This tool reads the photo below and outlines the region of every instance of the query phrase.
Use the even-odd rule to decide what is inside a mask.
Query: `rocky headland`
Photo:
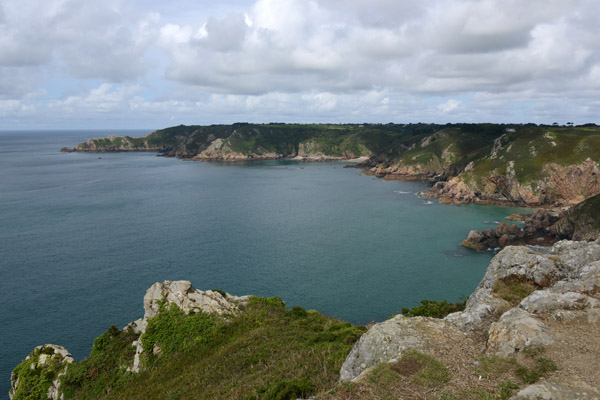
[[[368,330],[329,320],[317,313],[297,307],[287,310],[279,298],[263,299],[250,296],[236,297],[220,291],[200,291],[186,281],[155,283],[144,295],[144,317],[129,324],[121,330],[113,327],[96,340],[89,360],[74,361],[66,349],[55,345],[38,346],[12,373],[10,395],[12,399],[39,398],[151,398],[152,389],[146,380],[167,379],[160,371],[179,371],[177,380],[168,380],[168,390],[174,393],[191,389],[195,374],[189,360],[216,362],[213,351],[223,365],[228,357],[242,363],[231,372],[231,364],[197,389],[195,398],[253,398],[260,399],[308,397],[319,399],[374,399],[383,397],[425,399],[449,398],[574,399],[600,399],[600,371],[595,367],[600,354],[600,242],[564,241],[556,243],[546,255],[521,246],[508,246],[494,257],[477,289],[467,300],[465,309],[441,318],[396,316],[383,322],[371,324]],[[287,360],[281,372],[293,368],[295,375],[270,386],[262,378],[251,382],[262,387],[247,388],[244,381],[236,381],[247,392],[235,391],[231,396],[215,395],[209,388],[249,372],[254,378],[269,372],[280,358]],[[243,333],[240,345],[229,334],[253,325],[259,330]],[[281,355],[273,343],[265,347],[263,342],[289,330],[281,339]],[[101,372],[106,359],[115,361],[109,372]],[[327,352],[339,352],[335,362],[327,361]],[[298,354],[305,350],[305,359],[298,364]],[[317,362],[315,369],[308,368],[309,360]],[[177,361],[184,353],[187,361],[182,364]],[[301,337],[299,349],[292,343]],[[263,319],[274,315],[268,325]]]
[[[495,228],[491,228],[483,231],[472,230],[461,244],[466,247],[481,251],[489,249],[499,249],[511,245],[549,246],[562,239],[590,241],[600,239],[600,225],[597,220],[600,215],[600,195],[596,195],[570,208],[558,209],[540,209],[531,214],[513,215],[507,218],[523,222],[523,226],[502,222]]]
[[[241,161],[283,159],[292,159],[304,161],[332,161],[359,160],[365,173],[391,180],[422,180],[431,182],[432,187],[428,194],[439,199],[443,203],[470,203],[536,207],[558,207],[571,206],[600,193],[600,127],[593,124],[565,127],[528,124],[329,124],[258,124],[238,123],[229,125],[193,126],[177,126],[156,131],[140,138],[112,135],[105,138],[91,139],[72,148],[65,147],[60,151],[69,152],[143,151],[155,151],[165,156],[197,161]]]

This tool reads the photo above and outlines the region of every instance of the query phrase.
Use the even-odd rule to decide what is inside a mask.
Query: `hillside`
[[[569,206],[600,193],[600,127],[593,125],[570,127],[506,124],[360,124],[258,124],[238,123],[233,125],[179,126],[159,130],[140,138],[113,136],[97,139],[91,139],[72,148],[62,148],[67,152],[140,151],[157,151],[166,156],[192,160],[236,161],[286,158],[309,161],[365,159],[361,166],[366,173],[389,179],[410,180],[425,180],[435,183],[429,195],[439,198],[442,203],[473,203],[527,206]]]
[[[95,340],[88,360],[75,361],[64,347],[53,345],[38,346],[14,371],[11,381],[12,399],[79,399],[152,399],[156,398],[209,399],[264,399],[281,400],[302,398],[329,399],[520,399],[595,399],[600,397],[600,375],[595,365],[600,353],[600,343],[596,334],[600,318],[600,243],[562,241],[555,244],[548,254],[541,254],[524,247],[507,247],[494,257],[478,287],[465,304],[425,301],[420,306],[365,328],[351,325],[299,307],[287,308],[279,298],[238,297],[216,290],[200,291],[185,281],[155,283],[144,296],[145,316],[121,330],[113,326]]]

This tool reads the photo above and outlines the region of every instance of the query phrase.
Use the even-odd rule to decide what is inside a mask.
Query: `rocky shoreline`
[[[598,224],[598,215],[600,215],[600,195],[597,195],[570,208],[554,209],[539,209],[532,214],[516,214],[506,218],[523,222],[523,227],[502,222],[495,229],[491,228],[483,231],[472,230],[461,244],[466,247],[479,251],[491,249],[500,249],[510,245],[550,246],[560,240],[564,239],[582,241],[592,241],[600,238],[600,228]]]

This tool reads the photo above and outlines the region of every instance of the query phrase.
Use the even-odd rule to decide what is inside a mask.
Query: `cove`
[[[470,230],[490,227],[518,209],[471,205],[440,205],[415,195],[428,187],[420,182],[386,181],[361,174],[357,169],[343,168],[344,163],[302,163],[290,161],[262,161],[246,163],[186,162],[149,153],[58,153],[58,149],[108,132],[0,132],[0,264],[1,340],[0,393],[7,393],[11,369],[38,344],[58,343],[69,349],[77,360],[87,356],[94,339],[114,323],[119,327],[144,315],[140,298],[155,281],[187,279],[200,289],[221,289],[237,295],[280,296],[288,306],[300,305],[356,324],[380,321],[425,299],[456,301],[474,291],[493,254],[471,252],[458,246]],[[147,131],[127,132],[137,137]]]

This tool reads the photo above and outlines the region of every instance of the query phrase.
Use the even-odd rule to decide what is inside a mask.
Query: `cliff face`
[[[444,203],[460,203],[471,202],[487,204],[511,204],[528,206],[565,205],[573,205],[600,193],[600,131],[596,128],[538,128],[519,129],[497,138],[489,154],[477,159],[469,166],[446,182],[438,182],[430,192]]]
[[[361,337],[348,356],[341,370],[340,379],[368,387],[382,369],[381,364],[390,365],[392,370],[399,370],[416,350],[451,366],[449,381],[453,374],[468,381],[467,386],[474,390],[494,373],[489,369],[479,373],[473,366],[492,362],[508,368],[533,361],[540,369],[536,380],[545,374],[546,378],[543,382],[524,387],[511,399],[535,399],[540,398],[563,399],[600,399],[600,372],[595,368],[588,368],[587,363],[600,356],[600,342],[596,333],[600,325],[600,242],[593,243],[562,241],[554,245],[549,254],[540,254],[523,247],[507,247],[494,258],[477,290],[469,298],[464,311],[451,314],[443,319],[422,317],[408,318],[401,315],[375,325]],[[523,383],[535,384],[534,379],[529,380],[526,375]],[[528,367],[516,367],[517,375]]]
[[[363,135],[370,132],[373,137],[386,132],[383,126],[358,126],[354,125],[342,126],[316,125],[258,124],[247,124],[199,126],[177,126],[153,132],[142,138],[112,136],[102,139],[91,139],[72,148],[63,148],[62,151],[100,152],[105,151],[161,151],[165,156],[196,160],[241,161],[263,159],[296,158],[306,160],[344,160],[373,155]]]
[[[166,393],[197,398],[249,398],[264,399],[309,397],[329,399],[405,397],[432,398],[468,398],[475,391],[483,396],[516,399],[600,399],[600,371],[596,367],[600,346],[597,334],[600,324],[600,242],[560,241],[546,255],[523,247],[508,246],[492,260],[481,283],[467,301],[464,311],[451,314],[442,319],[398,315],[384,322],[374,324],[366,331],[298,307],[288,310],[278,298],[235,297],[219,291],[199,291],[186,281],[155,283],[144,296],[145,317],[120,330],[114,327],[95,340],[89,360],[74,362],[65,349],[54,345],[39,346],[13,371],[11,395],[12,399],[38,398],[155,398]],[[343,382],[353,381],[351,385],[334,383],[339,378]],[[204,384],[196,391],[199,378]]]
[[[523,228],[516,225],[503,222],[496,228],[483,231],[471,231],[461,245],[480,251],[490,249],[503,248],[509,245],[535,245],[548,246],[562,239],[592,241],[600,238],[600,195],[596,195],[566,210],[557,209],[553,210],[541,209],[530,215],[517,215],[524,224]]]
[[[142,138],[110,136],[103,139],[91,139],[72,148],[63,148],[62,151],[160,151],[166,156],[195,160],[243,161],[286,158],[309,161],[342,160],[369,158],[361,166],[366,173],[392,180],[426,180],[435,184],[429,194],[439,198],[442,203],[473,203],[527,206],[560,206],[576,204],[600,192],[600,128],[596,126],[563,127],[487,124],[411,124],[405,125],[387,124],[339,125],[317,124],[255,124],[239,123],[234,125],[178,126],[156,131]]]
[[[444,204],[454,203],[509,204],[528,206],[542,206],[546,205],[565,206],[576,204],[590,197],[600,193],[600,165],[596,162],[588,159],[580,164],[570,165],[561,165],[554,163],[544,164],[540,171],[540,178],[527,182],[521,182],[514,169],[514,162],[509,161],[505,175],[493,174],[484,177],[474,176],[467,171],[445,182],[437,182],[430,193],[436,197]]]

